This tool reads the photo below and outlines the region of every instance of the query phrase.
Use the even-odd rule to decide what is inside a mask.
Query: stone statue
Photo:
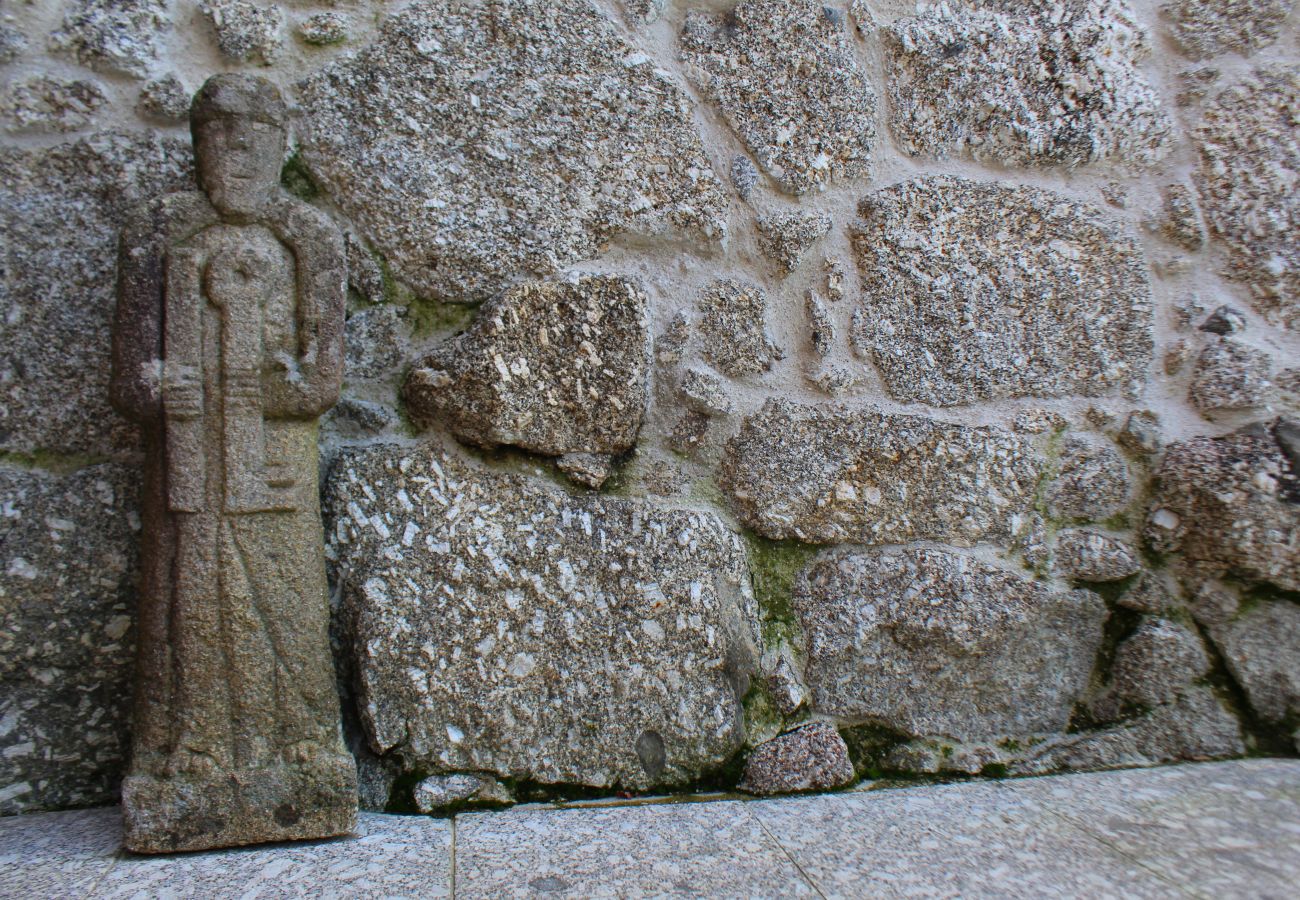
[[[121,234],[111,400],[119,411],[142,424],[147,446],[143,512],[143,571],[132,762],[123,789],[126,848],[139,852],[163,852],[345,834],[356,824],[356,767],[342,743],[328,632],[329,613],[318,495],[317,418],[335,403],[342,378],[346,266],[342,235],[326,216],[283,191],[277,184],[286,143],[286,109],[276,88],[261,78],[228,74],[211,77],[193,100],[191,122],[200,191],[169,194],[134,212]]]

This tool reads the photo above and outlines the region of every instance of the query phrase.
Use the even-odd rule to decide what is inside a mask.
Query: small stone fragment
[[[613,468],[611,456],[604,454],[576,452],[562,455],[556,461],[557,467],[572,481],[582,486],[595,490],[600,488],[608,478]]]
[[[765,171],[790,194],[802,194],[833,181],[866,176],[875,137],[873,119],[875,96],[853,53],[842,24],[831,19],[816,0],[742,0],[724,16],[701,11],[690,11],[681,35],[680,48],[687,75],[719,109]]]
[[[763,657],[762,669],[767,673],[766,682],[771,696],[781,714],[790,717],[808,702],[808,692],[788,645],[783,645],[778,652],[770,652]]]
[[[399,371],[409,352],[410,327],[407,322],[407,309],[392,305],[376,305],[356,311],[347,318],[345,329],[345,376],[349,382],[378,379],[391,379],[394,372]]]
[[[833,324],[826,306],[814,292],[808,291],[805,297],[805,311],[808,318],[809,326],[810,344],[815,354],[820,357],[825,357],[829,355],[833,347],[835,334]]]
[[[9,121],[9,131],[68,132],[87,127],[100,109],[108,100],[100,86],[89,80],[66,80],[43,74],[13,83],[0,105],[0,114]]]
[[[218,47],[223,55],[232,60],[241,61],[258,61],[269,66],[279,53],[282,43],[281,30],[284,24],[283,15],[278,5],[270,4],[259,6],[245,0],[201,0],[200,8],[215,30]]]
[[[722,380],[712,372],[696,368],[690,368],[683,372],[678,387],[680,397],[689,409],[706,416],[720,416],[729,415],[733,409],[732,401]]]
[[[1209,342],[1197,357],[1188,397],[1193,405],[1205,415],[1223,411],[1256,409],[1267,403],[1272,385],[1269,377],[1271,370],[1271,359],[1267,353],[1232,339],[1220,339]]]
[[[930,175],[883,189],[862,200],[852,237],[863,285],[862,302],[851,336],[861,352],[870,355],[894,399],[948,406],[1002,398],[1083,396],[1092,397],[1134,393],[1143,382],[1153,351],[1153,311],[1143,254],[1131,238],[1093,208],[1044,190]]]
[[[700,448],[704,443],[708,436],[711,417],[696,411],[688,410],[682,416],[668,435],[668,443],[671,449],[679,453],[690,455]]]
[[[749,756],[738,789],[754,794],[765,795],[832,790],[850,783],[855,775],[846,744],[835,728],[826,723],[815,722],[780,735],[757,746]]]
[[[656,361],[662,365],[669,366],[675,365],[682,360],[686,346],[690,338],[692,322],[690,316],[684,311],[678,311],[662,334],[656,339],[654,348]]]
[[[1172,343],[1166,352],[1163,359],[1163,368],[1166,374],[1172,376],[1181,372],[1191,358],[1193,353],[1192,347],[1186,340],[1178,339]]]
[[[900,19],[880,30],[886,54],[892,130],[905,151],[913,155],[940,156],[962,153],[983,161],[1022,166],[1079,165],[1108,159],[1134,168],[1152,164],[1169,152],[1171,124],[1156,95],[1138,67],[1151,50],[1146,35],[1128,5],[1118,0],[1078,3],[1027,3],[1022,0],[986,0],[978,4],[937,4],[913,18]]]
[[[191,101],[191,94],[176,75],[169,74],[160,78],[149,81],[141,88],[136,108],[141,115],[167,122],[178,122],[187,120]]]
[[[1169,240],[1190,252],[1196,252],[1204,246],[1206,237],[1192,192],[1185,184],[1173,184],[1164,189],[1164,194],[1160,230]]]
[[[346,438],[372,437],[378,435],[397,422],[397,412],[379,404],[347,397],[342,397],[326,415],[323,421],[325,427]]]
[[[823,262],[825,277],[825,295],[833,303],[837,303],[845,298],[847,283],[847,274],[842,264],[838,259],[826,257]]]
[[[1295,111],[1300,104],[1300,67],[1260,69],[1240,83],[1223,91],[1208,105],[1193,138],[1201,159],[1197,180],[1208,225],[1230,250],[1229,275],[1248,285],[1254,305],[1265,316],[1292,329],[1300,329],[1300,242],[1294,239],[1300,228],[1300,193],[1295,190],[1294,173],[1300,170],[1300,130],[1295,125]]]
[[[1160,8],[1169,23],[1169,30],[1174,40],[1189,58],[1203,59],[1229,52],[1246,55],[1275,41],[1283,24],[1294,5],[1293,0],[1173,0]]]
[[[646,24],[650,24],[657,21],[670,0],[623,0],[629,12],[636,20]]]
[[[1225,336],[1245,332],[1248,323],[1244,315],[1239,311],[1227,305],[1222,305],[1215,310],[1200,327],[1201,331],[1220,336]]]
[[[633,447],[645,412],[650,359],[646,295],[636,283],[618,276],[587,276],[573,282],[530,282],[510,289],[480,309],[468,330],[444,342],[411,370],[402,392],[413,419],[420,425],[443,424],[463,441],[486,447],[510,445],[554,457],[570,453],[620,454]]]
[[[801,212],[796,210],[760,216],[757,221],[760,249],[764,256],[776,263],[783,274],[788,275],[796,269],[809,249],[830,231],[832,223],[830,216],[819,212]]]
[[[769,370],[775,360],[781,359],[783,354],[769,335],[766,328],[767,296],[758,286],[731,279],[716,279],[701,292],[697,304],[701,314],[699,333],[704,357],[728,377],[738,378],[753,375]]]
[[[858,375],[851,369],[844,366],[830,364],[821,367],[808,376],[810,382],[823,393],[831,397],[841,397],[848,393],[860,383]]]
[[[1117,439],[1120,444],[1132,452],[1149,456],[1157,453],[1163,448],[1163,439],[1161,435],[1158,414],[1149,410],[1136,410],[1131,412],[1125,420],[1125,424]]]
[[[719,473],[719,485],[731,499],[742,522],[772,540],[794,538],[815,543],[857,542],[867,544],[898,543],[917,538],[963,544],[1009,537],[1016,519],[1028,511],[1043,462],[1028,440],[1000,428],[953,425],[921,416],[893,415],[835,404],[803,405],[772,398],[757,412],[746,417],[738,434],[727,445]]]
[[[304,43],[314,46],[325,46],[343,43],[347,37],[348,19],[344,16],[330,11],[308,17],[298,26],[297,34]]]
[[[1116,602],[1121,607],[1154,616],[1163,615],[1178,607],[1177,601],[1171,588],[1161,577],[1149,572],[1144,572],[1129,589],[1119,596]]]
[[[1228,575],[1250,582],[1268,582],[1284,590],[1300,592],[1300,478],[1277,439],[1275,429],[1241,431],[1219,438],[1201,437],[1170,445],[1157,472],[1157,488],[1147,520],[1146,535],[1153,548],[1160,553],[1181,552],[1184,563],[1202,576],[1217,577]]]
[[[68,54],[82,64],[94,69],[141,77],[147,74],[149,64],[157,58],[159,34],[170,25],[166,0],[74,0],[69,5],[61,26],[50,38],[51,49]]]
[[[1292,721],[1300,711],[1300,604],[1284,599],[1258,601],[1225,624],[1209,626],[1210,637],[1219,648],[1230,673],[1243,688],[1253,710],[1267,721],[1280,724]],[[1292,573],[1300,573],[1300,565]]]
[[[740,197],[745,200],[749,200],[758,181],[759,173],[750,160],[743,156],[735,156],[732,161],[730,167],[730,176],[732,183]]]
[[[1050,431],[1058,431],[1068,427],[1068,420],[1063,416],[1055,411],[1038,408],[1026,410],[1016,414],[1011,427],[1018,433],[1025,434],[1040,434]]]
[[[1117,581],[1136,574],[1140,569],[1140,563],[1131,549],[1112,537],[1093,531],[1067,529],[1059,534],[1054,558],[1056,573],[1068,579],[1095,583]]]
[[[457,774],[429,776],[417,783],[413,790],[415,805],[421,813],[428,815],[467,805],[509,805],[514,799],[509,789],[493,778],[475,775]]]
[[[1176,96],[1176,104],[1180,107],[1188,107],[1199,103],[1207,97],[1211,88],[1221,75],[1221,71],[1216,68],[1206,66],[1182,71],[1178,75],[1178,82],[1182,88]]]
[[[369,248],[354,234],[347,232],[345,236],[345,246],[347,258],[349,288],[357,293],[361,300],[369,304],[379,304],[386,301],[386,289],[384,273],[381,265]]]
[[[1128,504],[1132,491],[1131,473],[1123,458],[1109,443],[1071,434],[1064,439],[1058,465],[1058,475],[1047,491],[1048,508],[1054,516],[1070,519],[1104,520],[1118,513]]]
[[[1189,686],[1209,673],[1211,661],[1200,638],[1186,627],[1168,620],[1147,619],[1117,648],[1107,692],[1103,700],[1093,706],[1101,718],[1114,718],[1131,709],[1147,709],[1175,701]]]
[[[0,23],[0,64],[7,64],[17,59],[27,47],[27,41],[25,37],[20,31],[5,24]]]
[[[962,741],[1059,731],[1067,726],[1072,708],[1087,685],[1106,616],[1105,604],[1090,591],[1053,592],[1041,584],[968,557],[943,550],[911,548],[873,551],[830,551],[820,554],[796,578],[792,602],[806,637],[806,675],[817,713],[873,722],[913,737],[943,736]]]

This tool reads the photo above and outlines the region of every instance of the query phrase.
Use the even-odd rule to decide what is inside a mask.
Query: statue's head
[[[199,183],[217,208],[225,212],[250,212],[257,209],[269,191],[278,183],[286,144],[286,108],[278,89],[266,79],[242,74],[218,74],[208,79],[193,100],[190,116]]]

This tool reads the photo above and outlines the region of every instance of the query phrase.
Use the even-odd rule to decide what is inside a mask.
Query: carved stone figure
[[[317,418],[335,403],[342,379],[346,266],[343,237],[327,217],[284,192],[278,184],[286,139],[285,106],[276,88],[264,79],[229,74],[211,77],[195,98],[190,115],[200,191],[169,194],[134,212],[121,234],[118,303],[114,331],[112,400],[117,410],[141,423],[148,447],[143,504],[143,582],[139,614],[138,673],[132,763],[123,787],[126,847],[137,852],[162,852],[337,835],[354,829],[356,804],[356,765],[343,746],[328,635],[328,602],[317,486]]]

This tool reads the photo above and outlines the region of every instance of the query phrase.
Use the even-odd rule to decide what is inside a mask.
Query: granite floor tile
[[[112,865],[120,844],[120,811],[116,808],[101,808],[0,818],[0,898],[47,898],[51,900],[85,897]]]
[[[461,815],[457,820],[456,849],[456,897],[461,898],[646,898],[673,897],[742,898],[815,897],[815,892],[746,808],[751,805],[742,801],[575,809],[542,809]]]
[[[320,898],[437,898],[450,897],[451,821],[422,817],[361,814],[356,836],[328,841],[277,844],[251,848],[156,857],[123,856],[98,885],[93,897],[121,900],[179,900],[183,898],[238,898],[244,900],[303,897]]]
[[[826,898],[936,897],[1012,897],[1149,898],[1181,896],[1173,885],[1114,851],[1038,803],[1003,792],[996,785],[967,783],[768,801],[748,805]]]
[[[1300,883],[1300,761],[1261,759],[1138,770],[1004,781],[1001,787],[1011,795],[1043,803],[1057,813],[1143,865],[1203,898],[1244,897],[1296,897]]]

